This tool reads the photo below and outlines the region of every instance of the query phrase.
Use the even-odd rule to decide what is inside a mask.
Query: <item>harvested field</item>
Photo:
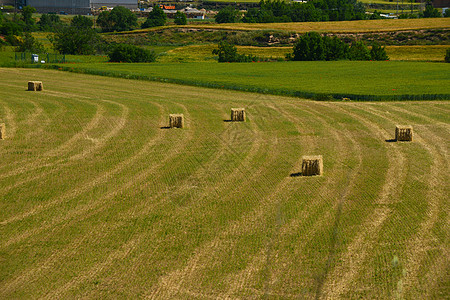
[[[34,69],[0,69],[0,120],[8,125],[8,138],[0,142],[0,295],[2,299],[33,298],[65,299],[69,298],[232,299],[260,298],[291,299],[442,299],[448,296],[449,244],[449,179],[450,101],[394,102],[317,102],[294,98],[122,79]],[[292,176],[302,170],[302,156],[319,153],[323,158],[323,176]],[[414,143],[391,143],[396,124],[408,124],[414,128]],[[162,130],[168,123],[168,115],[174,112],[184,115],[186,128],[182,130]],[[37,93],[26,92],[23,82],[37,77],[46,83],[45,91]],[[231,107],[245,107],[247,122],[229,122]]]

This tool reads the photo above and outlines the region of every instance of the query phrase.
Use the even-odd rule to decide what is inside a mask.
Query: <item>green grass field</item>
[[[154,80],[201,86],[267,93],[307,97],[320,97],[330,95],[338,99],[345,97],[364,100],[421,99],[450,99],[448,87],[448,80],[450,76],[450,65],[443,63],[393,62],[370,62],[339,61],[335,62],[298,62],[252,63],[170,63],[132,64],[109,63],[60,65],[59,69],[93,74],[128,78]]]
[[[86,75],[37,69],[0,69],[0,122],[6,125],[6,138],[0,142],[0,299],[132,298],[169,299],[255,299],[443,299],[449,295],[449,240],[448,225],[450,101],[416,102],[315,102],[301,99]],[[301,169],[301,156],[323,154],[325,175],[318,177],[297,176]],[[408,124],[414,127],[414,142],[391,142],[396,124]],[[184,113],[186,129],[166,129],[169,113]],[[248,121],[242,123],[228,122],[231,107],[245,107]],[[27,92],[28,80],[43,80],[44,92]]]

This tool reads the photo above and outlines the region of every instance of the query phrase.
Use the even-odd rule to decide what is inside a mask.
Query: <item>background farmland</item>
[[[438,299],[449,295],[449,215],[449,101],[369,103],[314,102],[299,99],[94,76],[41,70],[0,69],[0,123],[7,123],[7,139],[0,141],[0,292],[1,298],[173,298],[292,298],[325,299],[373,298]],[[324,176],[307,178],[299,176],[301,155],[320,154],[324,157]],[[391,143],[396,123],[414,126],[415,134],[413,143]],[[169,113],[183,113],[186,118],[186,129],[166,129]],[[246,107],[248,120],[244,123],[228,123],[230,107]],[[46,91],[37,93],[25,91],[27,80],[42,80]]]

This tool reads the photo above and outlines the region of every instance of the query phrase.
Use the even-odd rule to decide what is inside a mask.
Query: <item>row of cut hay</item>
[[[324,101],[336,101],[345,98],[352,99],[352,101],[407,101],[430,100],[446,100],[450,99],[450,94],[413,94],[391,95],[376,95],[354,94],[332,93],[321,93],[284,89],[264,88],[252,86],[230,84],[226,83],[204,82],[192,80],[155,77],[141,74],[125,73],[117,71],[106,71],[83,68],[74,68],[57,65],[49,65],[45,66],[35,66],[40,67],[49,68],[77,73],[103,76],[119,78],[141,80],[161,82],[210,88],[233,90],[247,92],[251,92],[284,96],[303,98]]]

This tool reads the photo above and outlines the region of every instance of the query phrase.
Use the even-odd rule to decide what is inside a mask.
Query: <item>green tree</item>
[[[128,31],[133,29],[137,27],[137,19],[136,15],[126,8],[121,6],[116,6],[110,11],[105,11],[100,14],[97,20],[97,24],[101,27],[103,31]]]
[[[34,38],[31,34],[27,32],[20,43],[16,48],[16,52],[25,52],[27,51],[35,53],[43,53],[45,50],[43,44]]]
[[[371,60],[381,61],[384,60],[389,60],[389,58],[385,50],[385,47],[383,47],[377,43],[374,43],[370,51],[370,54]]]
[[[174,20],[175,24],[180,25],[186,25],[187,23],[187,19],[185,14],[179,11],[177,11],[177,13],[175,15]]]
[[[219,11],[215,17],[216,24],[217,23],[235,23],[239,21],[240,19],[240,12],[231,6],[227,6]]]
[[[159,5],[155,5],[152,10],[149,14],[148,17],[141,27],[144,28],[148,28],[153,27],[162,26],[166,23],[167,17],[162,8],[159,7]]]
[[[347,57],[351,60],[370,60],[371,58],[370,52],[365,44],[361,41],[357,41],[350,46],[349,53],[349,57]]]
[[[112,49],[108,54],[110,62],[130,62],[128,63],[137,62],[154,62],[156,59],[156,54],[152,51],[147,50],[133,45],[127,44],[119,44],[112,48]]]
[[[104,11],[100,13],[97,19],[96,24],[101,27],[103,31],[108,32],[113,30],[113,25],[114,25],[112,21],[109,17],[110,13],[110,11]]]
[[[25,24],[24,31],[32,31],[36,29],[36,23],[32,15],[37,10],[33,7],[29,6],[25,6],[22,10],[22,16],[21,18],[22,20]]]
[[[78,28],[82,28],[84,29],[88,28],[92,28],[93,24],[93,21],[87,17],[86,16],[76,15],[71,21],[71,26]]]
[[[52,35],[48,37],[52,43],[55,50],[62,54],[70,54],[87,55],[94,54],[97,50],[99,46],[100,42],[100,37],[94,29],[90,28],[80,28],[73,26],[62,26]]]
[[[429,1],[427,1],[424,12],[420,15],[424,18],[436,18],[441,17],[441,15],[437,9],[433,7],[432,3]]]
[[[297,42],[294,46],[293,51],[293,55],[292,59],[296,61],[310,61],[325,60],[326,58],[327,52],[324,41],[321,35],[316,32],[308,32],[300,37]]]
[[[38,26],[40,31],[45,31],[47,32],[54,31],[56,26],[58,26],[62,24],[59,16],[55,14],[42,14],[39,21],[37,23]]]

